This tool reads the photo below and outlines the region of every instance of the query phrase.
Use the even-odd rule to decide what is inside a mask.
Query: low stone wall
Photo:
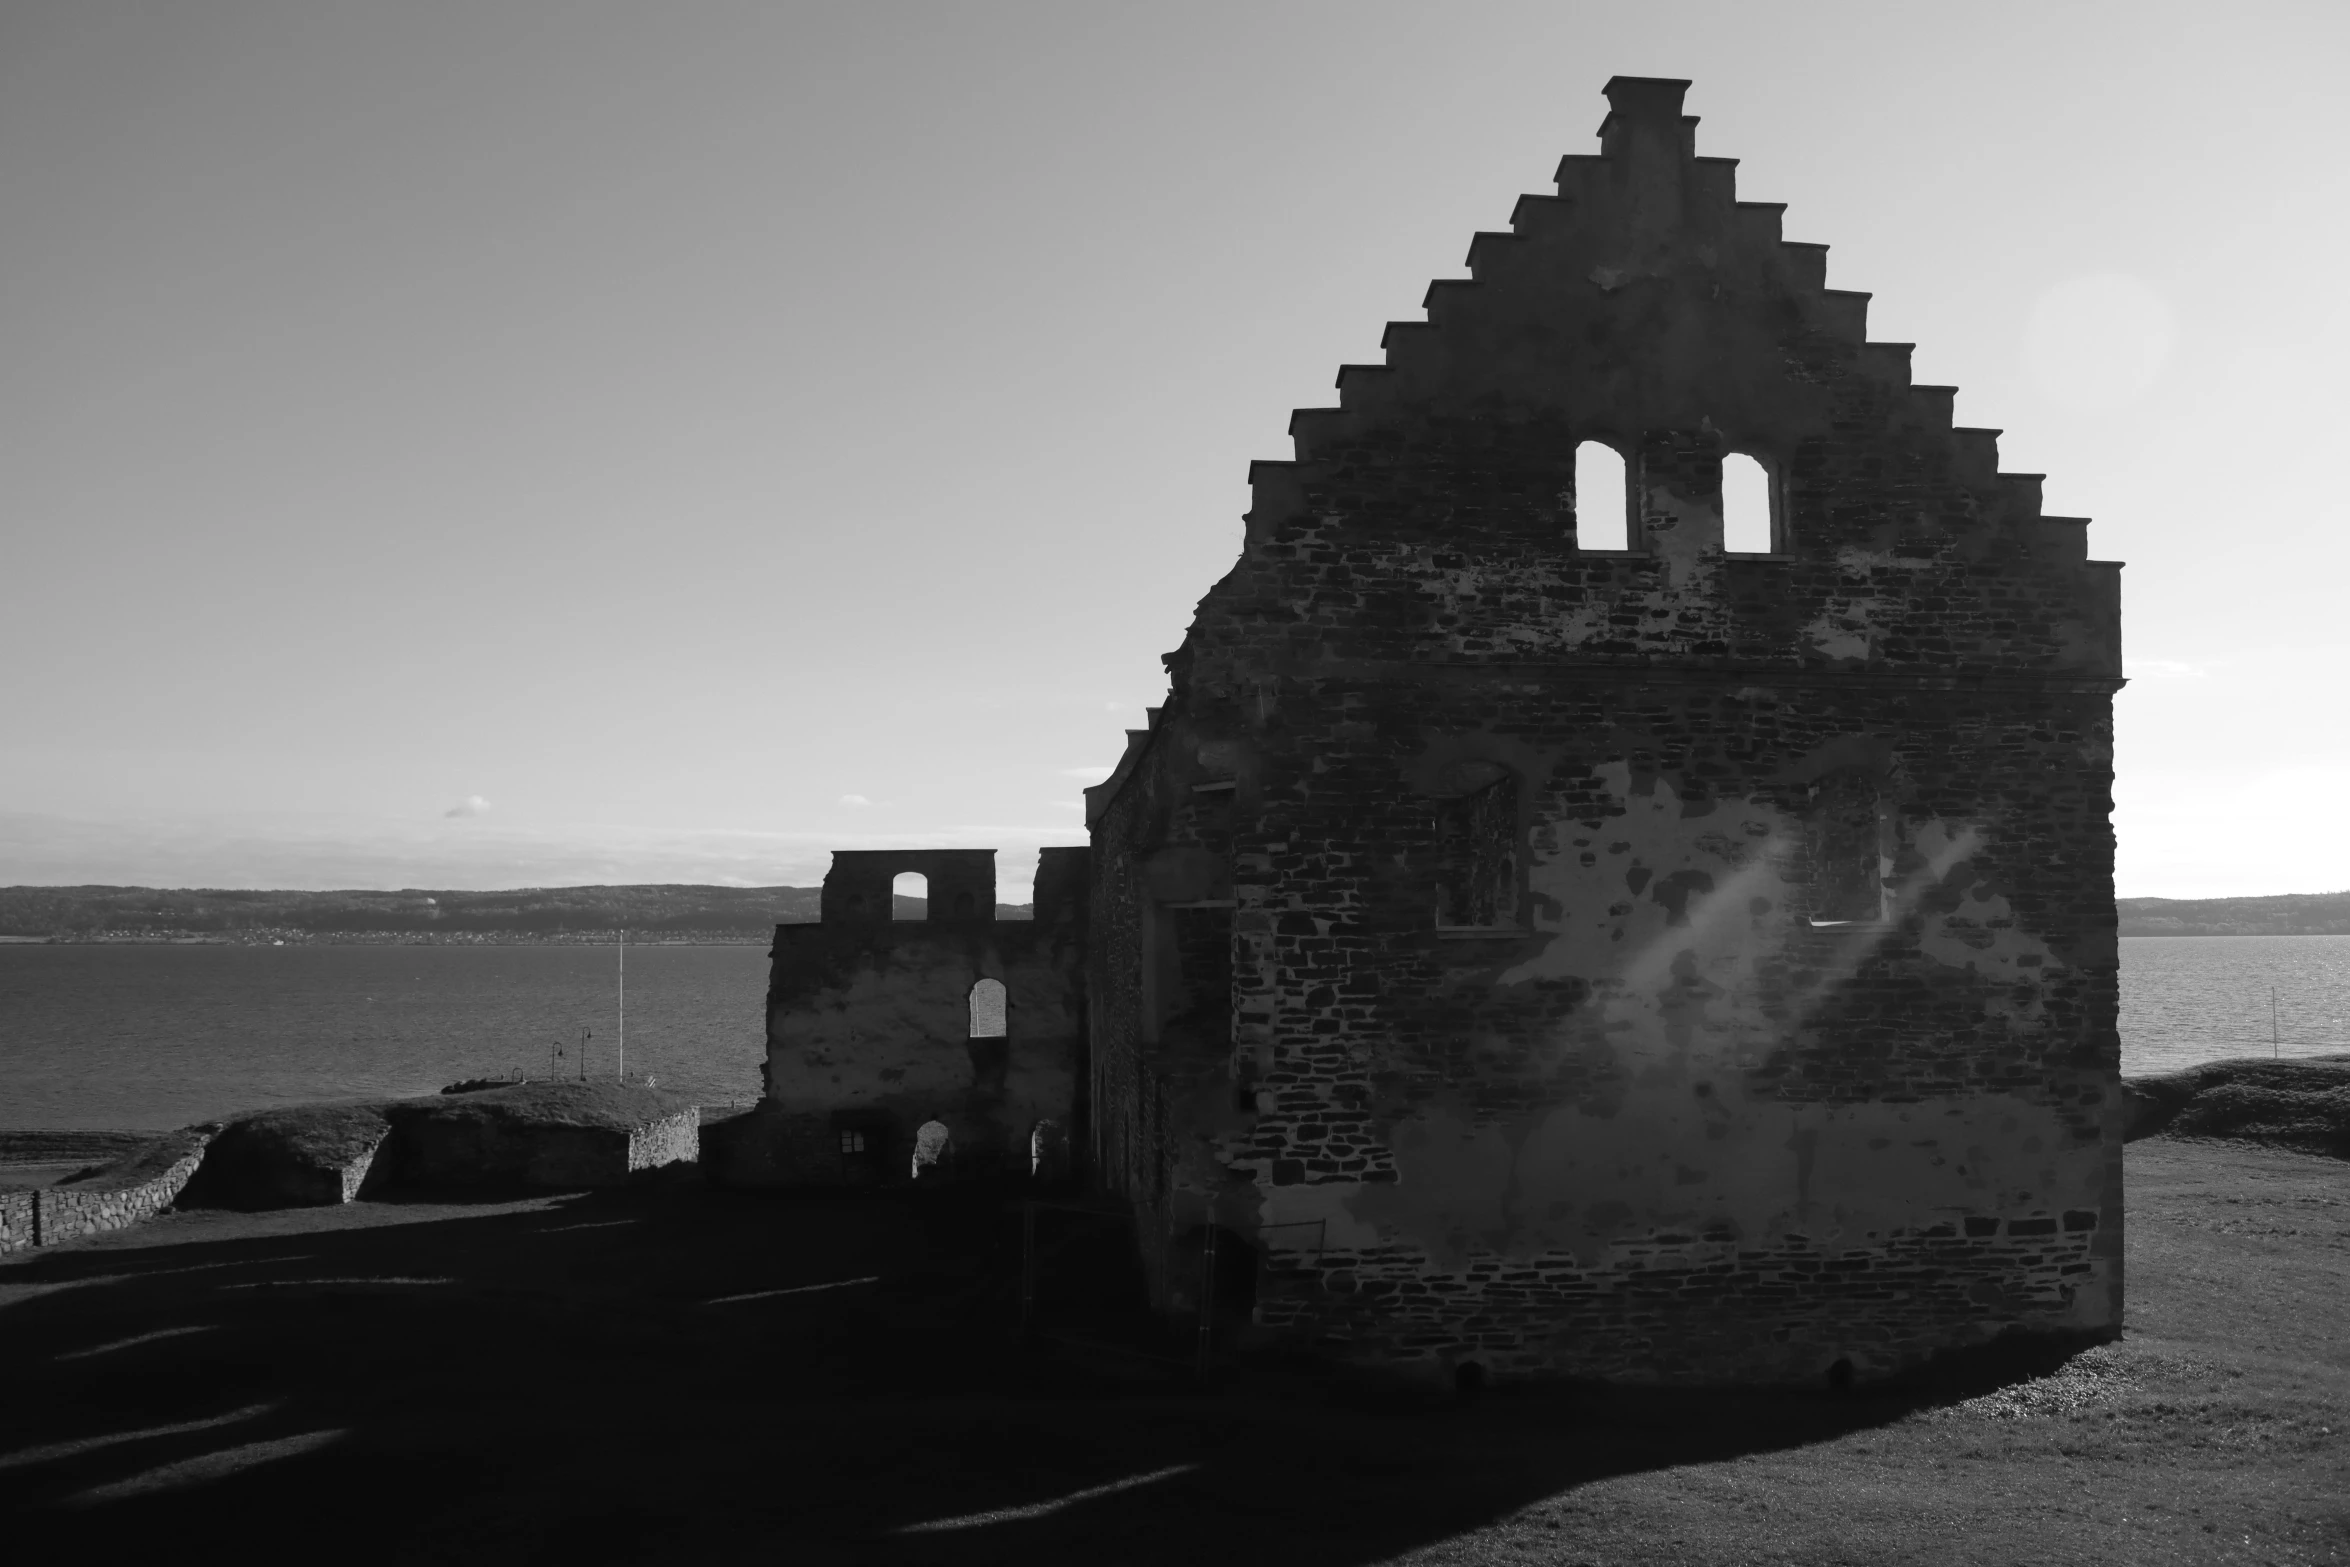
[[[632,1173],[679,1163],[698,1163],[700,1156],[700,1107],[696,1104],[674,1114],[636,1126],[630,1133],[627,1154],[627,1170]]]
[[[0,1254],[30,1247],[34,1244],[36,1216],[36,1192],[31,1189],[0,1190]]]
[[[377,1159],[382,1147],[381,1140],[375,1146],[341,1166],[334,1174],[336,1178],[333,1202],[348,1203],[355,1200],[375,1182]]]
[[[257,1208],[348,1203],[393,1182],[433,1187],[565,1189],[620,1185],[655,1169],[699,1162],[702,1109],[678,1096],[616,1085],[524,1084],[474,1093],[411,1100],[291,1107],[170,1134],[98,1175],[50,1188],[0,1188],[0,1254],[137,1223],[162,1212],[184,1196],[190,1205]]]
[[[171,1206],[201,1164],[217,1128],[206,1126],[169,1134],[141,1154],[112,1169],[81,1182],[6,1194],[5,1218],[0,1220],[0,1251],[52,1244],[83,1235],[125,1228],[153,1217]]]

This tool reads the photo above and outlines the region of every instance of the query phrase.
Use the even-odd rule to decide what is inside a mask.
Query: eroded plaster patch
[[[1354,1244],[1407,1239],[1441,1261],[1481,1252],[1516,1257],[1565,1250],[1593,1263],[1624,1243],[1664,1231],[1761,1241],[1798,1233],[1816,1241],[1863,1240],[1962,1215],[2097,1204],[2098,1168],[2055,1156],[2072,1138],[2055,1109],[1998,1094],[1917,1104],[1792,1104],[1751,1085],[1750,1070],[1788,1041],[1885,940],[1894,923],[1838,932],[1825,949],[1792,950],[1803,925],[1789,919],[1789,856],[1801,826],[1767,801],[1685,801],[1670,780],[1616,762],[1592,770],[1616,810],[1548,823],[1530,873],[1538,924],[1552,933],[1540,951],[1498,976],[1503,986],[1579,978],[1591,997],[1529,1074],[1600,1038],[1615,1067],[1608,1090],[1516,1120],[1480,1119],[1464,1101],[1417,1105],[1390,1126],[1397,1180],[1354,1187],[1335,1202],[1326,1187],[1267,1191],[1266,1217],[1327,1219]],[[1981,888],[1955,913],[1920,921],[1931,956],[2001,980],[2054,961],[2044,942],[2014,927],[2006,900]],[[1969,826],[1927,821],[1913,832],[1916,869],[1891,895],[1896,920],[1980,848],[1980,834]]]

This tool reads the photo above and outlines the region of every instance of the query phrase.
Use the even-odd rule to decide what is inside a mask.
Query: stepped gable
[[[2086,561],[2085,520],[2040,515],[2040,476],[1999,473],[1996,431],[1952,427],[1954,387],[1912,385],[1909,345],[1866,339],[1867,294],[1827,287],[1826,246],[1782,239],[1782,205],[1738,200],[1733,159],[1698,156],[1681,80],[1614,78],[1597,154],[1562,159],[1556,195],[1521,198],[1509,232],[1478,233],[1467,252],[1471,279],[1431,284],[1425,321],[1389,324],[1383,364],[1341,367],[1338,406],[1294,412],[1294,459],[1254,463],[1243,562],[1206,599],[1183,652],[1169,656],[1179,692],[1220,660],[1290,647],[1299,657],[1681,659],[2118,676],[2118,568]],[[1637,498],[1629,552],[1577,550],[1575,445],[1600,440],[1627,457]],[[1733,451],[1762,460],[1778,491],[1770,554],[1723,555],[1719,463]],[[2029,581],[2024,601],[1993,580]]]

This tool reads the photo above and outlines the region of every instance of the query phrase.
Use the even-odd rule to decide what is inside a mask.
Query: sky
[[[2332,821],[2350,789],[2350,529],[2344,528],[2350,357],[2350,9],[2336,4],[1210,4],[607,4],[594,0],[0,0],[0,872],[0,882],[312,887],[815,882],[832,847],[996,846],[1009,899],[1023,898],[1038,845],[1083,842],[1081,799],[1166,687],[1159,661],[1237,551],[1250,460],[1286,456],[1289,410],[1330,404],[1338,365],[1379,360],[1378,339],[1569,153],[1591,153],[1612,74],[1689,77],[1701,153],[1738,158],[1741,197],[1788,203],[1787,237],[1830,244],[1829,285],[1872,292],[1871,337],[1916,343],[1916,380],[1959,385],[1958,422],[2003,428],[2003,467],[2045,474],[2048,511],[2092,517],[2091,555],[2127,561],[2116,819],[2123,896],[2312,892],[2350,887],[2350,839]]]

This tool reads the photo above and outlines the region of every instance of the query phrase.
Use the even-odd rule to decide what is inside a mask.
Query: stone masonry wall
[[[29,1248],[35,1244],[35,1189],[0,1190],[0,1253]]]
[[[0,1231],[0,1250],[17,1249],[25,1245],[49,1245],[88,1234],[131,1227],[167,1210],[201,1164],[214,1128],[197,1128],[168,1135],[149,1150],[111,1171],[72,1185],[37,1188],[28,1193],[8,1194],[30,1198]]]
[[[670,1116],[639,1125],[629,1135],[626,1156],[626,1170],[636,1172],[676,1164],[698,1164],[700,1156],[700,1108],[697,1104]]]
[[[1038,875],[1034,921],[994,921],[992,851],[933,851],[926,856],[839,855],[827,883],[824,923],[778,926],[770,987],[765,1093],[757,1113],[729,1126],[720,1178],[739,1184],[818,1186],[893,1182],[909,1178],[913,1136],[929,1120],[946,1125],[951,1139],[949,1173],[964,1177],[1022,1177],[1029,1171],[1030,1140],[1040,1121],[1073,1128],[1086,1100],[1079,1076],[1085,1043],[1084,850],[1048,849]],[[964,879],[974,915],[894,922],[887,914],[887,875],[900,859],[933,866],[934,889],[947,874]],[[984,1038],[972,1034],[972,990],[982,980],[1004,986],[1003,1034]],[[858,1150],[844,1153],[844,1134],[854,1134]]]
[[[1468,281],[1431,288],[1428,323],[1390,326],[1387,365],[1341,371],[1341,407],[1297,414],[1295,461],[1258,464],[1244,552],[1168,660],[1174,690],[1107,784],[1093,791],[1096,1094],[1101,1176],[1167,1237],[1212,1224],[1266,1242],[1255,1326],[1347,1357],[1435,1373],[1470,1359],[1493,1369],[1677,1381],[1801,1381],[1842,1360],[1867,1377],[2009,1329],[2110,1333],[2120,1324],[2119,1078],[2111,870],[2111,695],[2120,683],[2116,568],[2086,560],[2083,524],[2038,514],[2038,478],[1997,473],[1995,433],[1951,427],[1952,389],[1910,386],[1906,347],[1865,341],[1865,297],[1824,288],[1824,248],[1781,242],[1778,207],[1735,201],[1729,161],[1696,157],[1678,83],[1618,79],[1599,157],[1565,160],[1558,197],[1526,197],[1511,233],[1478,236]],[[1509,804],[1500,913],[1474,927],[1438,926],[1439,890],[1462,874],[1450,803],[1499,779]],[[1594,439],[1630,459],[1633,549],[1579,549],[1575,449]],[[1721,457],[1755,455],[1774,477],[1773,549],[1723,551]],[[1181,1025],[1210,969],[1230,985],[1216,1040]],[[1208,961],[1186,920],[1228,906],[1230,949]]]

